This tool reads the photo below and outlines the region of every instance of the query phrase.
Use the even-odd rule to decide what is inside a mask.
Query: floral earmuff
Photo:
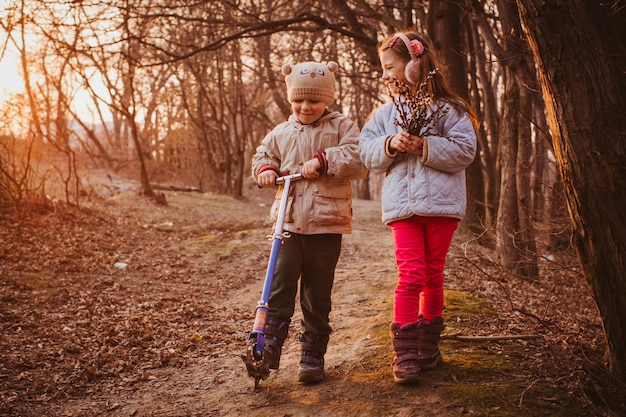
[[[422,42],[417,39],[410,40],[404,33],[397,33],[390,42],[389,47],[391,48],[398,39],[402,40],[406,47],[412,59],[405,65],[405,77],[409,83],[416,84],[419,76],[419,63],[418,59],[424,52],[425,48]]]

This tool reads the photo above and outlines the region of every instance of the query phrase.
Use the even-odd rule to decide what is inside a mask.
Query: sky
[[[21,73],[19,55],[13,44],[7,40],[6,34],[0,25],[0,106],[4,106],[9,98],[13,95],[24,92],[24,82]],[[78,92],[72,106],[79,116],[87,121],[92,121],[92,113],[89,109],[93,107],[93,103],[88,97],[86,92]],[[10,0],[0,0],[0,20],[4,15],[3,11],[14,1]],[[102,85],[97,85],[103,95],[106,95],[106,90]],[[106,113],[106,109],[102,109]]]
[[[7,45],[7,48],[2,55],[2,49],[0,49],[0,106],[4,106],[9,98],[15,94],[24,92],[24,82],[21,74],[19,58],[14,50],[10,50],[10,45]],[[85,91],[79,91],[76,96],[72,106],[82,119],[92,122],[92,113],[89,109],[93,107],[93,103]],[[102,86],[99,87],[104,91],[107,90]],[[0,42],[5,40],[0,38]],[[102,110],[107,113],[106,109]]]
[[[23,82],[19,72],[19,61],[14,49],[11,49],[11,44],[6,42],[6,36],[3,30],[0,34],[0,104],[3,104],[9,94],[23,91]],[[0,0],[0,14],[12,2],[8,0]]]
[[[23,82],[19,69],[19,61],[14,51],[6,51],[0,57],[0,103],[4,103],[10,94],[24,91]],[[3,52],[0,49],[0,54]]]

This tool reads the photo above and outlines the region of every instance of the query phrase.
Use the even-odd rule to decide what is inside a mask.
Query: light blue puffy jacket
[[[382,219],[385,224],[417,215],[426,216],[446,216],[461,219],[465,215],[466,199],[465,169],[474,159],[477,147],[475,131],[468,115],[461,110],[449,105],[449,110],[439,121],[433,130],[442,136],[431,135],[424,137],[424,152],[422,156],[405,153],[398,153],[394,156],[385,151],[386,141],[388,137],[402,131],[393,121],[399,116],[393,102],[388,102],[376,110],[361,131],[359,146],[360,156],[366,167],[373,173],[386,173],[381,192],[382,208]]]

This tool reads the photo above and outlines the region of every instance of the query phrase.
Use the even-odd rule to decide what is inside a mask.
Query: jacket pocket
[[[347,193],[345,189],[341,189],[334,193],[329,190],[326,195],[316,194],[313,197],[313,207],[314,223],[320,226],[337,225],[350,224],[352,213],[352,203],[351,194]]]

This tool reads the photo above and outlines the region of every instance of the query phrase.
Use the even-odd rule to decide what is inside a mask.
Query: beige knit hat
[[[338,68],[338,63],[331,61],[326,65],[315,62],[304,62],[293,66],[289,64],[285,64],[282,68],[282,72],[285,77],[288,93],[288,98],[289,102],[304,100],[320,101],[329,105],[333,103],[334,99],[334,89],[335,79],[334,74]]]

